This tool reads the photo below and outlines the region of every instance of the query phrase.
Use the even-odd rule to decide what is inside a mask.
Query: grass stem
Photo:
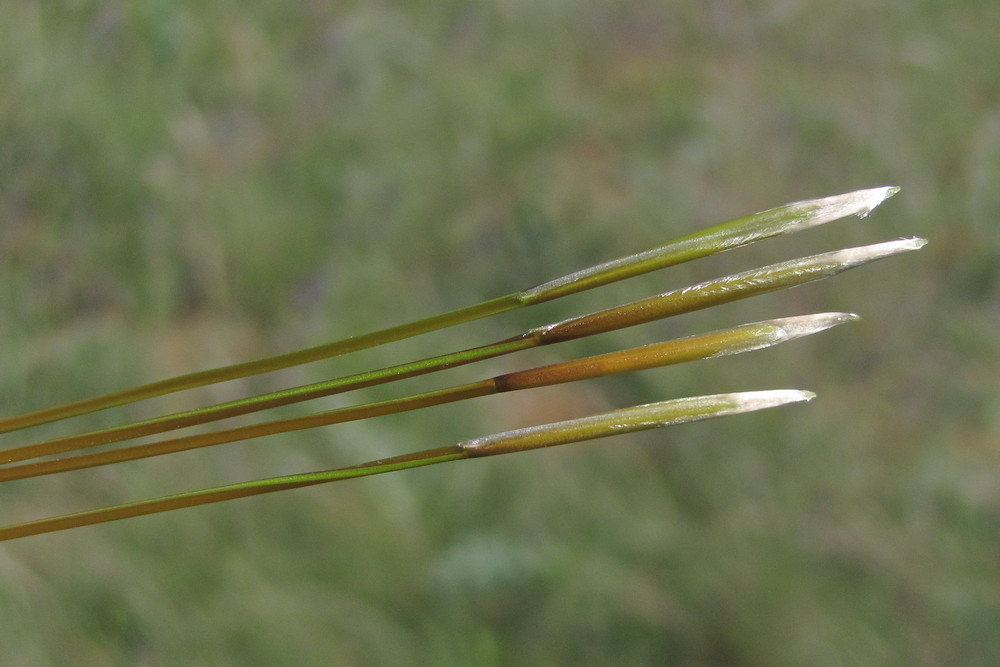
[[[192,373],[108,394],[0,420],[0,434],[197,387],[278,370],[376,346],[576,293],[776,236],[801,230],[851,215],[866,216],[883,201],[898,191],[897,187],[878,187],[822,198],[792,203],[709,228],[650,249],[585,269],[520,292],[496,298],[468,307],[394,327],[264,359]]]
[[[492,344],[414,362],[272,393],[192,410],[116,427],[7,449],[0,452],[0,463],[8,463],[121,441],[212,421],[428,373],[530,348],[584,337],[628,327],[822,279],[863,264],[921,247],[926,242],[921,239],[904,239],[815,255],[759,268],[674,290],[624,305],[534,328],[518,336]]]
[[[16,465],[7,464],[105,445],[430,373],[536,347],[604,333],[826,278],[857,266],[922,247],[926,240],[910,238],[814,255],[729,275],[611,308],[536,327],[510,338],[429,358],[91,432],[10,448],[0,452],[0,483],[133,460],[326,425],[421,409],[500,393],[540,387],[760,349],[817,332],[857,318],[846,313],[825,313],[764,321],[660,343],[498,375],[486,379],[392,399],[313,414],[56,459]],[[864,216],[898,189],[883,187],[791,204],[710,228],[649,250],[585,269],[527,290],[426,319],[284,355],[191,374],[0,421],[0,433],[20,429],[186,389],[276,370],[386,343],[557,298],[778,235],[793,232],[853,214]],[[2,540],[318,484],[468,458],[489,456],[598,438],[684,422],[756,410],[813,398],[810,392],[781,390],[695,397],[626,408],[596,415],[484,436],[453,445],[330,470],[246,482],[50,518],[0,528]]]
[[[694,336],[495,376],[484,380],[391,400],[344,408],[306,416],[268,422],[213,433],[199,434],[90,454],[0,468],[0,482],[16,480],[157,456],[282,433],[415,410],[484,396],[600,377],[762,349],[821,331],[857,319],[856,315],[844,313],[823,313],[758,322]]]
[[[331,470],[278,477],[235,484],[18,524],[0,528],[0,541],[240,498],[475,457],[483,457],[600,438],[704,419],[753,411],[811,399],[815,396],[810,392],[795,390],[772,390],[707,396],[673,400],[621,409],[596,415],[501,433],[466,441],[453,445]]]

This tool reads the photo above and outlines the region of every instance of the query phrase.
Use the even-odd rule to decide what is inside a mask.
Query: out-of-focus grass
[[[1000,392],[1000,305],[1000,46],[995,37],[1000,5],[979,2],[887,4],[520,2],[464,4],[139,2],[13,3],[0,16],[0,403],[8,415],[203,367],[295,349],[496,296],[723,219],[793,200],[886,183],[904,188],[867,222],[848,222],[519,313],[270,378],[243,381],[5,438],[5,444],[216,400],[496,338],[529,325],[759,263],[899,235],[926,235],[933,243],[921,255],[790,292],[535,354],[551,360],[739,322],[816,310],[858,310],[867,320],[853,330],[774,351],[335,428],[0,488],[5,522],[250,477],[332,466],[643,400],[772,386],[812,387],[820,397],[809,409],[690,426],[580,448],[415,472],[13,542],[0,549],[0,647],[24,665],[65,661],[410,664],[729,662],[991,664],[1000,659]],[[454,371],[456,379],[484,376],[497,366]],[[374,389],[326,403],[384,396]]]

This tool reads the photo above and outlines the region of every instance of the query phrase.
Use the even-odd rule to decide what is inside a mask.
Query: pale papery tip
[[[885,186],[881,187],[858,191],[852,194],[857,196],[861,209],[857,214],[860,218],[865,218],[877,207],[886,200],[900,191],[899,186]]]
[[[619,411],[623,414],[641,415],[642,419],[653,425],[662,426],[709,418],[741,414],[797,402],[810,401],[816,396],[813,392],[804,390],[780,389],[719,394],[675,399],[636,407]]]
[[[744,392],[729,395],[734,404],[734,412],[749,412],[783,405],[796,402],[810,401],[816,396],[814,392],[803,390],[784,389],[782,390],[771,390]]]
[[[847,265],[854,265],[868,262],[898,254],[919,249],[927,244],[927,240],[922,238],[904,238],[898,240],[858,247],[850,248],[835,252],[837,261],[842,262]]]
[[[866,189],[790,204],[790,208],[801,210],[804,214],[794,228],[799,229],[811,227],[849,216],[854,215],[863,218],[867,216],[884,201],[900,190],[898,186],[883,186],[875,188]]]
[[[789,340],[810,335],[845,323],[860,320],[860,316],[854,313],[834,312],[828,312],[770,320],[769,324],[778,327]]]

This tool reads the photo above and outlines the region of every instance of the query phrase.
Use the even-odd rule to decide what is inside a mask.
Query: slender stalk
[[[433,449],[338,469],[279,477],[235,484],[19,524],[0,528],[0,541],[239,498],[447,462],[467,458],[491,456],[606,437],[687,422],[775,407],[793,402],[812,400],[812,392],[793,390],[773,390],[686,398],[626,408],[587,417],[500,433],[462,442],[452,446]]]
[[[856,315],[844,313],[823,313],[763,321],[685,338],[499,375],[483,380],[397,399],[340,409],[307,416],[256,424],[214,433],[200,434],[91,454],[0,468],[0,482],[22,479],[145,458],[292,431],[408,411],[490,395],[629,372],[702,359],[736,354],[762,349],[825,330],[843,323],[858,319]]]
[[[260,410],[423,374],[529,348],[590,336],[822,279],[875,260],[922,247],[927,242],[921,239],[905,239],[820,254],[758,268],[667,292],[635,302],[535,328],[507,340],[476,348],[370,372],[193,410],[108,429],[7,449],[0,453],[0,463],[8,463],[120,441]]]
[[[897,187],[879,187],[818,199],[796,202],[716,226],[645,251],[607,262],[542,284],[532,288],[447,313],[386,329],[268,358],[184,375],[108,394],[0,420],[0,434],[130,403],[170,393],[303,364],[399,340],[572,294],[779,235],[794,232],[854,214],[864,217],[883,201],[898,191]]]
[[[793,287],[833,276],[845,271],[874,261],[921,248],[927,243],[925,239],[911,238],[830,252],[762,267],[668,292],[619,307],[598,312],[587,316],[572,318],[548,327],[544,336],[547,342],[570,340],[613,329],[618,321],[627,320],[632,324],[638,324],[727,303],[751,296]]]

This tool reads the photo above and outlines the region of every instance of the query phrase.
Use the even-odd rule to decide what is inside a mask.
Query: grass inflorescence
[[[921,247],[924,239],[903,239],[809,256],[717,278],[611,308],[540,326],[500,341],[406,363],[95,431],[0,450],[0,483],[111,464],[287,432],[408,411],[490,395],[762,349],[858,319],[851,313],[824,313],[774,319],[510,373],[399,398],[296,417],[56,458],[43,458],[144,437],[389,382],[393,382],[532,348],[603,333],[822,279],[860,265]],[[514,293],[451,312],[287,354],[181,376],[0,420],[0,433],[19,430],[180,391],[329,358],[551,300],[852,215],[866,216],[898,188],[882,187],[789,204],[720,225]],[[246,482],[0,527],[0,540],[4,540],[266,493],[452,461],[551,446],[773,407],[813,398],[810,392],[799,390],[766,390],[675,399],[480,437],[452,445],[334,469]]]

